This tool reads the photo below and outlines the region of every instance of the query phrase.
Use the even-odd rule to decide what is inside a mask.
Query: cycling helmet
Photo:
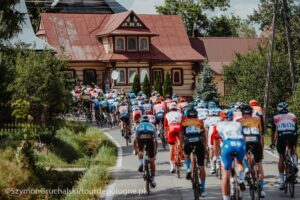
[[[238,103],[235,103],[235,108],[238,109],[238,108],[241,109],[243,107],[244,103],[240,102],[236,102]]]
[[[146,110],[145,113],[147,115],[152,115],[152,111],[150,110]]]
[[[220,112],[220,116],[222,119],[226,119],[228,115],[228,112],[224,111],[222,111]]]
[[[187,117],[190,118],[197,118],[198,116],[198,112],[194,109],[189,109],[187,112]]]
[[[178,109],[176,104],[175,103],[171,103],[168,108],[170,109],[168,110],[177,110]]]
[[[143,115],[141,118],[141,122],[149,123],[150,121],[148,115]]]
[[[172,99],[171,102],[177,104],[177,100],[176,99]]]
[[[247,114],[252,115],[253,111],[252,107],[249,105],[244,105],[243,107],[242,105],[241,112],[242,110],[242,115],[246,115]]]
[[[162,96],[161,96],[158,98],[162,101],[164,101],[164,97]]]
[[[179,102],[186,102],[185,98],[181,98],[180,97]]]
[[[277,109],[279,112],[280,113],[288,113],[289,112],[289,108],[287,107],[289,107],[288,103],[284,102],[282,102],[278,104]]]
[[[144,101],[144,104],[148,104],[149,102],[149,100],[148,99],[144,99],[143,103]]]
[[[157,93],[158,92],[154,91],[151,93],[151,96],[155,96]]]
[[[216,106],[217,106],[215,102],[212,101],[208,103],[208,108],[216,108]]]
[[[141,90],[139,93],[138,91],[138,95],[140,98],[143,94],[143,92]]]
[[[171,97],[168,93],[165,97],[166,99],[170,99]]]
[[[250,101],[249,104],[251,106],[258,106],[259,104],[257,100],[254,99]]]
[[[206,108],[206,106],[205,102],[200,102],[200,104],[199,102],[197,106],[201,108]]]
[[[137,98],[137,100],[141,100],[141,96],[137,96],[136,100]]]

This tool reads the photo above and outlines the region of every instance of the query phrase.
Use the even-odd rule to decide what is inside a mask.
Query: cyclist
[[[171,97],[168,93],[165,97],[166,97],[165,102],[164,100],[166,107],[167,108],[168,108],[172,101]]]
[[[272,146],[274,147],[275,140],[277,139],[277,150],[279,154],[279,158],[278,167],[279,173],[280,183],[279,189],[282,190],[284,189],[284,157],[287,144],[291,150],[291,154],[294,161],[295,167],[295,173],[299,172],[298,171],[297,164],[298,163],[295,149],[296,149],[297,141],[298,138],[297,133],[297,121],[296,117],[293,113],[289,112],[288,104],[286,102],[282,102],[278,104],[277,109],[279,113],[273,117],[272,124]]]
[[[234,105],[233,112],[233,121],[237,121],[238,119],[242,118],[242,113],[241,109],[244,104],[240,102],[238,102]]]
[[[151,185],[152,187],[156,187],[155,176],[156,169],[155,158],[157,151],[157,140],[156,129],[154,125],[149,122],[149,118],[147,115],[143,115],[141,119],[141,123],[136,127],[136,136],[135,140],[137,141],[138,151],[139,166],[138,170],[139,172],[143,172],[143,166],[144,148],[145,144],[147,149],[149,160],[150,158],[150,165],[152,178],[151,179]]]
[[[178,106],[180,110],[183,114],[188,110],[190,106],[189,105],[185,98],[180,98],[178,104]]]
[[[110,118],[112,121],[112,123],[114,119],[115,120],[114,114],[116,109],[116,107],[114,105],[114,99],[113,98],[109,96],[107,99],[108,103],[109,110]]]
[[[206,138],[205,130],[203,121],[198,119],[197,118],[198,112],[194,109],[189,109],[187,112],[187,118],[183,120],[182,124],[184,140],[184,148],[185,160],[187,169],[187,173],[186,177],[187,179],[191,179],[191,173],[190,166],[191,162],[190,155],[193,151],[193,147],[195,147],[195,152],[197,159],[197,163],[199,167],[200,171],[200,175],[202,192],[202,197],[206,197],[207,193],[205,187],[205,179],[206,177],[204,163],[205,156]]]
[[[222,114],[227,116],[224,121],[218,122],[217,126],[217,130],[218,136],[222,137],[223,143],[222,148],[221,159],[223,164],[222,175],[222,186],[223,200],[230,200],[230,180],[232,164],[234,160],[231,153],[236,153],[236,158],[237,164],[239,171],[239,182],[241,190],[244,191],[245,189],[245,182],[244,184],[245,176],[243,162],[246,152],[246,148],[245,143],[243,137],[242,129],[242,125],[238,122],[232,121],[232,115],[226,114]]]
[[[131,135],[130,130],[131,132],[130,123],[129,110],[128,105],[124,102],[122,102],[118,110],[119,112],[121,123],[121,130],[122,136],[124,136],[123,131],[122,131],[124,127],[124,123],[125,124],[127,129],[129,133],[129,135]]]
[[[266,195],[266,194],[264,190],[264,172],[262,164],[263,156],[264,142],[264,138],[262,134],[262,127],[260,119],[252,116],[253,112],[252,106],[248,105],[244,105],[242,108],[242,118],[237,121],[241,123],[241,124],[243,128],[243,133],[246,145],[246,151],[247,153],[250,149],[254,157],[255,163],[256,163],[258,167],[258,171],[259,185],[261,191],[260,194],[263,199]],[[245,162],[246,172],[250,170],[246,159]]]
[[[260,107],[258,101],[254,99],[250,101],[249,104],[252,107],[253,111],[253,116],[259,118],[261,122],[262,127],[264,127],[263,111],[262,107]],[[264,134],[264,129],[262,129],[262,134]]]
[[[142,110],[140,106],[139,106],[137,101],[132,101],[131,111],[132,115],[132,121],[136,123],[140,120],[140,118],[142,115]]]
[[[94,98],[93,101],[95,116],[97,126],[101,125],[100,124],[100,98],[98,95],[97,98]]]
[[[144,115],[145,113],[145,112],[149,110],[152,111],[152,106],[149,102],[148,99],[145,99],[143,105],[142,106]]]
[[[215,125],[221,120],[219,115],[220,111],[221,110],[215,107],[213,107],[208,110],[209,115],[204,122],[208,140],[209,156],[211,169],[210,173],[213,174],[217,173],[216,172],[216,162],[217,158],[214,153],[214,147],[212,144],[211,139],[213,132],[214,128],[214,124]]]
[[[163,124],[164,117],[166,113],[166,109],[165,104],[160,101],[162,100],[157,100],[156,99],[155,104],[153,107],[153,113],[156,119],[156,127],[158,131],[160,131],[159,128],[159,124]]]
[[[169,111],[166,115],[164,119],[164,122],[165,132],[167,135],[169,145],[170,161],[170,172],[173,173],[175,172],[174,168],[175,158],[175,145],[176,141],[179,141],[180,142],[180,146],[182,146],[182,138],[180,138],[180,134],[182,133],[182,123],[183,117],[182,113],[178,111],[178,108],[176,104],[175,103],[171,103],[169,107]]]
[[[145,112],[145,116],[146,114],[149,118],[149,122],[153,124],[154,125],[156,125],[156,119],[154,115],[153,115],[151,110],[146,110]]]
[[[208,112],[208,108],[207,110],[205,102],[201,102],[194,108],[197,110],[198,114],[198,119],[205,120],[207,117],[209,113]]]

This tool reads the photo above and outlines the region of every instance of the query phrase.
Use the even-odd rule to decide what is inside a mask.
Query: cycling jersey
[[[188,109],[189,107],[189,106],[188,102],[180,102],[179,104],[178,102],[178,106],[183,114],[184,110]]]
[[[95,111],[99,110],[100,106],[100,102],[96,99],[93,100],[94,108]]]
[[[155,125],[156,124],[156,120],[154,115],[148,115],[149,119],[149,121],[150,123]]]
[[[289,113],[285,114],[279,114],[275,116],[274,115],[272,128],[273,132],[276,130],[277,130],[279,137],[282,135],[291,134],[296,135],[297,133],[297,121],[296,116],[292,113]]]
[[[250,150],[254,156],[254,159],[256,163],[260,163],[262,161],[263,157],[263,150],[261,142],[263,142],[261,140],[262,128],[260,119],[256,117],[252,117],[248,118],[242,118],[237,121],[240,122],[243,128],[243,133],[246,144],[246,150],[247,152]]]
[[[155,156],[155,141],[157,136],[156,135],[156,129],[154,125],[150,123],[146,123],[145,122],[138,124],[135,130],[136,130],[136,138],[138,145],[139,151],[143,151],[145,145],[147,146],[147,150],[149,158],[154,158]]]
[[[193,148],[195,148],[195,152],[197,159],[197,164],[200,166],[204,166],[205,154],[204,137],[205,131],[204,124],[202,120],[194,119],[190,119],[188,118],[183,120],[182,124],[183,130],[183,135],[185,136],[184,145],[184,151],[185,155],[190,155],[193,150]]]
[[[167,99],[166,101],[165,99],[165,104],[166,108],[170,107],[168,106],[173,102],[169,99]]]
[[[171,144],[175,144],[176,140],[176,138],[182,131],[182,125],[181,123],[183,119],[183,114],[177,111],[172,111],[168,113],[167,113],[164,119],[164,127],[166,128],[168,135],[168,143]]]
[[[196,108],[196,109],[198,113],[198,119],[205,120],[207,118],[208,114],[208,109],[206,108]]]
[[[144,113],[146,110],[151,110],[152,112],[152,105],[148,103],[146,104],[144,104],[142,105]]]
[[[241,124],[239,122],[235,122],[224,121],[217,123],[217,130],[219,137],[220,135],[223,141],[221,157],[222,163],[224,167],[225,170],[230,170],[232,166],[232,163],[234,159],[232,156],[232,153],[236,152],[236,157],[239,162],[242,162],[246,153],[246,147],[243,139],[242,128]]]
[[[140,118],[142,115],[141,107],[139,106],[135,106],[137,105],[133,106],[132,105],[131,110],[134,123],[135,122],[137,122]]]
[[[130,122],[129,115],[128,106],[120,106],[119,108],[120,120],[124,121],[128,127],[129,124],[130,126]]]
[[[102,110],[102,111],[107,112],[109,111],[109,104],[107,100],[103,100],[101,101],[100,102],[100,106]]]
[[[242,112],[240,111],[236,111],[234,112],[233,113],[233,121],[236,121],[242,118],[243,116],[242,117]]]
[[[156,118],[156,122],[158,123],[163,121],[166,111],[166,108],[164,103],[160,103],[162,104],[155,104],[153,107],[153,114]]]
[[[212,145],[212,138],[214,127],[213,129],[214,125],[215,125],[222,120],[221,119],[221,118],[217,116],[209,116],[211,117],[207,117],[207,118],[204,122],[205,127],[208,132],[208,147],[210,147],[211,149]]]

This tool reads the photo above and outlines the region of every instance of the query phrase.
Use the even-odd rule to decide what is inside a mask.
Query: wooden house
[[[58,55],[64,54],[70,57],[70,62],[69,66],[71,74],[86,83],[92,82],[104,87],[104,83],[109,83],[118,89],[123,88],[127,91],[131,90],[134,77],[138,73],[141,83],[146,75],[149,77],[152,84],[157,76],[161,76],[161,81],[168,70],[171,75],[172,85],[175,93],[182,96],[192,96],[194,87],[195,79],[200,63],[207,59],[192,47],[180,16],[170,15],[153,15],[137,14],[131,11],[114,14],[46,13],[41,14],[40,24],[37,35],[56,49]],[[114,69],[119,73],[117,81],[111,81],[111,73]]]

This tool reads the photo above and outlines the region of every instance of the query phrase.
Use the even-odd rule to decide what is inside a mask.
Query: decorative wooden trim
[[[83,69],[83,82],[86,83],[85,78],[85,72],[88,71],[93,71],[95,75],[94,85],[95,84],[97,84],[97,73],[96,69],[88,68],[87,69]]]
[[[173,86],[180,86],[184,85],[184,80],[183,75],[184,77],[183,70],[182,68],[172,68],[171,71],[171,82]],[[181,76],[181,83],[179,84],[173,82],[173,71],[178,71],[176,70],[180,70]]]

